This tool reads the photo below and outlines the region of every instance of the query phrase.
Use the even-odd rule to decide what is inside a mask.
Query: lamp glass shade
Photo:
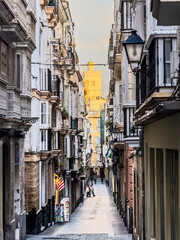
[[[133,30],[131,35],[128,38],[123,44],[123,45],[125,48],[126,53],[128,61],[128,62],[130,65],[132,69],[133,67],[137,69],[141,60],[144,46],[144,42],[140,37],[140,36],[136,34],[136,30]]]
[[[139,44],[133,43],[135,44],[126,44],[125,47],[128,60],[129,64],[134,63],[140,63],[143,50],[143,44]]]

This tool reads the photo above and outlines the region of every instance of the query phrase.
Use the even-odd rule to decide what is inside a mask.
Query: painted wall
[[[179,126],[180,118],[180,112],[171,116],[158,121],[154,123],[148,125],[144,127],[144,148],[145,180],[145,187],[146,185],[145,194],[145,214],[146,236],[147,238],[153,235],[154,230],[153,229],[155,224],[156,239],[161,239],[161,224],[165,225],[164,226],[164,239],[170,239],[171,235],[172,220],[171,217],[172,213],[171,208],[171,195],[175,195],[175,210],[174,216],[175,226],[179,226],[180,207],[180,187],[179,189],[180,176],[179,171],[180,173],[180,130]],[[174,178],[172,182],[170,180],[170,169],[172,161],[172,158],[167,154],[167,150],[172,150],[177,151],[178,155],[178,159],[176,163],[178,169],[175,169]],[[170,192],[171,184],[177,189],[176,194],[171,194]],[[179,227],[175,228],[175,235],[173,239],[178,239],[179,233]],[[154,161],[152,159],[150,152],[150,148],[154,150]],[[152,182],[152,174],[154,174],[154,188]],[[155,213],[156,214],[152,215],[152,208],[155,207]],[[159,157],[158,153],[160,150],[162,153],[162,157]],[[163,194],[163,200],[161,203],[161,194]],[[152,167],[152,160],[154,162],[153,170]],[[163,210],[160,210],[163,203]]]

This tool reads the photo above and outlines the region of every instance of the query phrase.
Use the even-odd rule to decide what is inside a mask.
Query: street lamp
[[[114,140],[111,140],[110,145],[111,150],[115,149],[114,148]]]
[[[137,72],[142,56],[144,45],[145,42],[142,40],[140,36],[135,33],[138,31],[134,30],[133,29],[132,33],[123,44],[123,45],[125,49],[128,61],[133,72]]]
[[[113,129],[111,133],[112,133],[112,137],[114,141],[117,141],[118,140],[118,136],[119,132],[118,129]]]
[[[82,149],[80,147],[77,152],[78,154],[78,158],[81,158],[82,156]]]

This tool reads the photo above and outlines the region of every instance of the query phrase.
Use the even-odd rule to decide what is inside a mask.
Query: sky
[[[87,64],[90,60],[98,64],[107,63],[108,59],[108,47],[109,43],[110,31],[112,27],[113,22],[114,4],[114,0],[69,0],[70,8],[73,21],[75,25],[75,36],[76,50],[78,54],[79,58],[79,64]],[[102,96],[107,96],[108,92],[109,77],[109,73],[108,66],[95,66],[95,70],[102,70]],[[83,71],[87,70],[87,67],[80,66],[82,72]]]

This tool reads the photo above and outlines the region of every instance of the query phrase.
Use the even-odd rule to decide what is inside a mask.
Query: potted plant
[[[68,113],[66,109],[64,107],[61,112],[62,112],[62,118],[65,119],[68,117]]]

